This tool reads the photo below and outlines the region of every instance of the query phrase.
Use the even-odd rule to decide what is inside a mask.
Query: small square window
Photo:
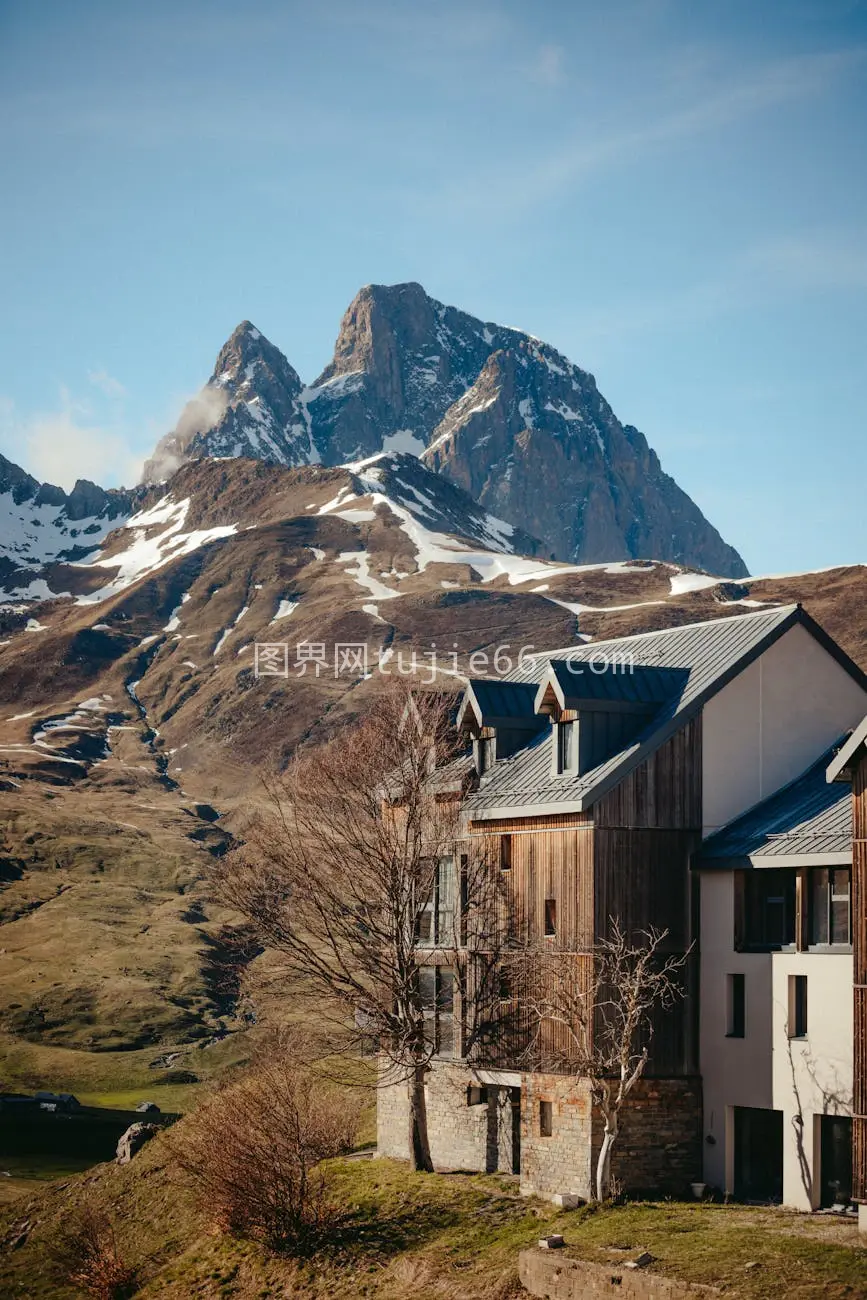
[[[541,1100],[539,1103],[539,1132],[541,1137],[551,1137],[553,1132],[553,1103],[549,1100]]]
[[[557,904],[556,899],[545,899],[544,908],[544,934],[547,936],[555,936],[557,931]]]
[[[788,985],[788,1038],[803,1038],[807,1036],[808,1019],[807,1014],[807,977],[803,975],[790,975]]]
[[[730,974],[727,978],[727,1036],[734,1038],[743,1038],[745,1034],[745,974]]]

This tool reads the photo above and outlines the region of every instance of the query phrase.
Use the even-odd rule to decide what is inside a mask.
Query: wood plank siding
[[[862,751],[862,757],[853,774],[853,857],[852,902],[854,1010],[853,1199],[867,1204],[867,757]]]
[[[575,967],[576,981],[589,976],[592,947],[609,933],[612,916],[632,934],[652,927],[668,930],[667,951],[683,954],[689,947],[694,926],[697,881],[689,873],[690,855],[701,839],[702,809],[701,717],[691,720],[587,813],[470,822],[469,837],[484,840],[488,860],[500,861],[520,933],[532,943],[544,942]],[[697,953],[685,975],[691,996],[673,1011],[661,1012],[654,1027],[650,1073],[661,1076],[692,1074],[697,1071]],[[503,1062],[517,1049],[526,1027],[520,1012],[521,989],[512,988],[512,998],[503,1006],[503,1041],[487,1045],[487,1059]],[[566,1044],[554,1040],[546,1045],[554,1056]],[[511,1017],[511,1032],[505,1033],[505,1023]]]
[[[597,827],[702,829],[702,780],[701,715],[688,722],[642,764],[626,777],[595,806],[594,820]]]

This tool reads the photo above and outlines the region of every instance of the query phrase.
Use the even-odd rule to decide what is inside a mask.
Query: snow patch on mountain
[[[117,573],[107,584],[95,591],[78,596],[75,603],[84,605],[96,603],[121,591],[145,575],[153,572],[167,562],[189,553],[210,542],[237,532],[237,523],[184,532],[183,528],[190,505],[190,498],[175,502],[170,494],[153,506],[136,514],[126,521],[124,528],[133,534],[127,547],[117,554],[100,556],[85,563],[80,562],[74,567],[89,568],[117,568]],[[155,528],[162,530],[153,534]]]

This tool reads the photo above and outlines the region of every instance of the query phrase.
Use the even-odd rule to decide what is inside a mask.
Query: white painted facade
[[[752,1107],[783,1112],[783,1203],[805,1211],[819,1206],[821,1180],[819,1161],[819,1117],[823,1114],[852,1115],[852,1044],[853,1030],[852,955],[846,952],[737,952],[734,947],[734,891],[731,871],[703,872],[701,882],[701,991],[700,1054],[704,1093],[704,1181],[733,1194],[735,1188],[734,1107]],[[798,974],[808,976],[808,1031],[805,1039],[788,1039],[788,976]],[[745,975],[745,1037],[727,1038],[727,976],[737,972]]]
[[[794,626],[704,706],[702,723],[704,836],[710,835],[799,775],[839,737],[862,720],[867,706],[867,695],[849,673],[800,625]]]
[[[701,872],[700,943],[700,1063],[704,1092],[704,1180],[731,1193],[735,1185],[734,1108],[747,1107],[777,1110],[783,1114],[783,1201],[804,1211],[818,1206],[820,1197],[819,1118],[822,1114],[851,1115],[853,1009],[851,952],[738,952],[734,946],[734,877],[729,870]],[[864,717],[867,698],[859,685],[800,624],[789,631],[705,705],[703,712],[703,787],[704,835],[712,834],[801,774],[841,735]],[[804,1039],[788,1039],[789,975],[807,975],[809,1031]],[[727,1037],[727,976],[745,975],[745,1037]]]

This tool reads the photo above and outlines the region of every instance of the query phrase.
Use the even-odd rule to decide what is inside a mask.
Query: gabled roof
[[[840,781],[851,782],[853,768],[864,755],[858,751],[867,748],[867,715],[861,723],[845,741],[828,766],[826,776],[827,782]]]
[[[550,661],[568,658],[574,663],[627,662],[643,668],[680,669],[683,675],[675,692],[663,699],[647,724],[628,746],[581,776],[552,776],[552,732],[549,728],[516,754],[497,763],[479,790],[467,799],[467,811],[476,819],[532,814],[543,815],[585,811],[653,753],[712,697],[793,626],[802,625],[867,692],[867,676],[798,604],[577,647],[553,655],[527,656],[509,680],[539,684],[548,673]]]
[[[656,712],[662,702],[672,698],[686,686],[689,674],[685,668],[660,667],[638,664],[630,665],[617,659],[600,663],[570,657],[566,659],[551,659],[538,688],[535,705],[538,711],[550,691],[561,708],[632,712],[651,714]]]
[[[829,866],[850,864],[852,854],[852,815],[850,790],[847,786],[828,784],[825,773],[835,745],[799,777],[707,839],[693,857],[692,866],[699,869],[731,869],[738,866],[767,867]]]
[[[535,705],[536,685],[532,683],[518,682],[505,679],[474,678],[469,681],[457,717],[458,728],[463,726],[469,712],[474,716],[479,726],[500,726],[532,730],[538,730],[545,721],[537,716]]]

